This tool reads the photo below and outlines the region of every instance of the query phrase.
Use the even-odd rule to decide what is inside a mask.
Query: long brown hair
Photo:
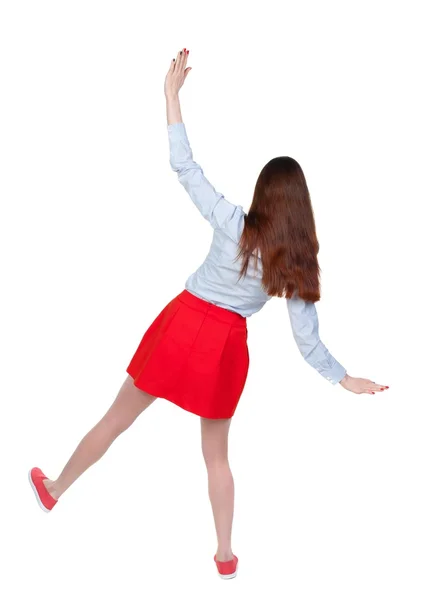
[[[246,274],[252,254],[256,266],[258,258],[256,250],[259,250],[262,263],[262,286],[268,295],[291,298],[295,290],[302,299],[314,302],[320,300],[320,270],[317,257],[319,249],[311,200],[304,174],[298,162],[292,158],[282,156],[270,160],[261,171],[256,184],[252,203],[248,213],[245,217],[245,224],[239,243],[239,253],[237,258],[242,258],[243,263],[240,274],[240,278]]]

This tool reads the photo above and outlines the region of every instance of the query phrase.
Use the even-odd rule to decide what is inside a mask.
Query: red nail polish
[[[371,394],[375,394],[375,392],[371,392]]]

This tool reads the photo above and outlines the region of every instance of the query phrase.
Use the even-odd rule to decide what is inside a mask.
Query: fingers
[[[374,395],[379,392],[382,392],[390,388],[388,386],[379,384],[375,382],[368,379],[358,378],[352,378],[351,385],[348,389],[353,392],[357,394],[369,394]]]
[[[172,59],[173,68],[173,72],[175,72],[177,69],[180,57],[180,52],[178,52],[175,59]]]
[[[189,51],[185,47],[178,52],[176,59],[176,68],[178,71],[183,73],[187,63],[187,58]]]
[[[389,386],[381,385],[371,381],[368,381],[368,387],[367,385],[366,393],[374,394],[378,392],[381,392],[387,389],[388,389]]]

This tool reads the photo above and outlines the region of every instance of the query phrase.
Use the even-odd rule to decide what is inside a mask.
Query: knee
[[[116,438],[121,434],[129,427],[130,423],[126,422],[126,421],[115,416],[106,415],[102,420],[101,423],[103,426],[106,433],[109,437]]]

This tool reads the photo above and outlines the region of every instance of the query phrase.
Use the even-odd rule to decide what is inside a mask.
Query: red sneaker
[[[30,470],[28,475],[30,484],[35,494],[38,503],[41,509],[46,512],[50,512],[57,502],[48,492],[43,482],[46,479],[48,479],[44,474],[39,468],[34,468]]]
[[[232,560],[228,561],[218,561],[215,554],[214,558],[218,571],[220,577],[224,579],[228,579],[236,577],[237,572],[238,563],[238,559],[234,554]]]

